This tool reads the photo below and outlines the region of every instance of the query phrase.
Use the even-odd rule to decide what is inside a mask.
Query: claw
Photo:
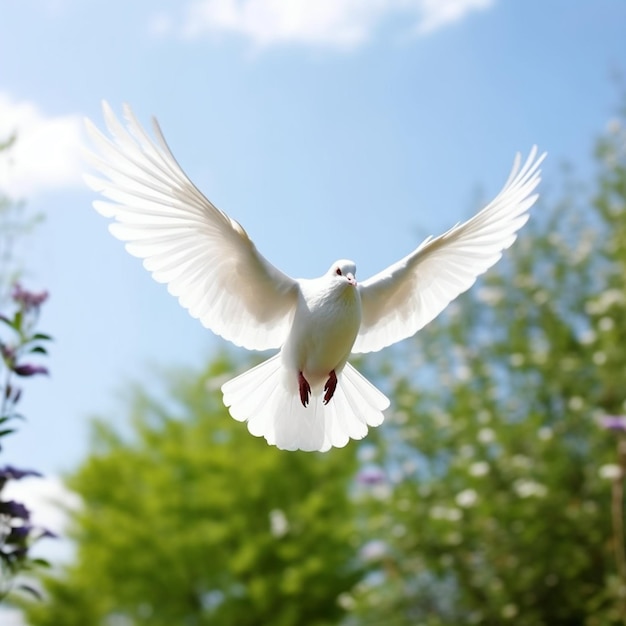
[[[337,378],[336,374],[334,370],[332,370],[329,375],[329,377],[325,385],[324,389],[325,393],[323,399],[324,404],[328,404],[328,403],[333,396],[336,389],[337,383]]]
[[[311,392],[311,388],[309,383],[305,378],[302,372],[300,370],[298,377],[299,388],[300,398],[303,405],[305,408],[308,404]]]

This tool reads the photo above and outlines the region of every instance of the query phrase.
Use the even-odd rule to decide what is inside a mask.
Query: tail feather
[[[351,439],[361,439],[368,433],[368,426],[379,426],[384,418],[383,412],[389,405],[389,400],[348,363],[338,377],[338,383],[333,397],[327,405],[323,404],[323,391],[322,387],[313,389],[309,404],[305,408],[301,402],[295,377],[289,377],[283,367],[279,353],[273,357],[224,384],[222,388],[225,403],[234,419],[247,422],[250,433],[256,436],[263,436],[269,444],[285,450],[325,451],[333,447],[343,447]]]
[[[382,412],[389,407],[390,403],[389,399],[373,385],[353,367],[348,363],[344,370],[344,390],[348,399],[352,402],[355,412],[362,414],[366,424],[376,427],[383,423],[384,416]]]
[[[251,433],[256,436],[272,436],[273,423],[270,419],[269,402],[273,401],[279,389],[281,364],[278,354],[222,385],[223,399],[232,417],[238,421],[248,421],[248,426]]]

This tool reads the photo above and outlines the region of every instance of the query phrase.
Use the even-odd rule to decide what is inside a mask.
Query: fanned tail
[[[327,405],[323,404],[323,389],[314,387],[308,406],[304,407],[300,400],[296,377],[288,375],[282,364],[281,354],[273,357],[222,385],[224,401],[234,419],[248,423],[249,432],[255,436],[263,436],[269,444],[285,450],[326,451],[333,447],[343,447],[352,439],[362,439],[367,434],[369,426],[379,426],[384,420],[383,412],[390,404],[388,398],[369,382],[354,368],[348,363],[338,377],[338,383],[333,397]]]

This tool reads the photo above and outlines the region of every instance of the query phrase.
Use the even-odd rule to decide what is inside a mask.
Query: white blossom
[[[596,340],[597,336],[595,332],[591,329],[587,329],[581,333],[579,340],[583,345],[588,345],[592,343]]]
[[[547,441],[553,438],[553,429],[547,426],[544,426],[539,429],[537,433],[539,439],[543,441]]]
[[[451,521],[459,521],[462,517],[462,513],[460,509],[454,507],[450,507],[441,505],[436,505],[430,510],[430,514],[431,518],[436,519],[441,519]]]
[[[529,479],[521,479],[514,483],[513,487],[518,496],[522,498],[533,497],[544,497],[547,493],[548,489],[545,485]]]
[[[466,489],[457,494],[455,500],[458,505],[463,508],[468,508],[474,506],[478,499],[478,495],[476,491],[470,488],[471,489]]]
[[[598,323],[598,327],[601,331],[606,332],[611,331],[615,325],[614,321],[611,317],[605,316],[600,319]]]
[[[289,531],[289,524],[285,513],[279,509],[274,509],[269,512],[270,530],[272,535],[278,538],[282,537]]]
[[[593,354],[592,359],[595,365],[602,365],[606,363],[607,357],[605,352],[601,351],[598,351]]]
[[[584,405],[584,402],[582,398],[578,396],[573,396],[569,399],[568,403],[568,407],[574,411],[578,411],[582,409]]]
[[[509,603],[503,607],[501,613],[503,618],[507,619],[511,619],[517,616],[518,612],[518,609],[516,605]]]
[[[495,287],[487,287],[483,286],[478,289],[476,293],[478,300],[488,305],[492,306],[496,305],[504,299],[504,294],[502,289]]]
[[[493,442],[495,439],[495,433],[492,429],[488,428],[483,428],[479,430],[477,437],[480,442],[485,444]]]
[[[348,611],[352,610],[356,606],[356,602],[353,596],[347,592],[343,592],[337,597],[337,602],[341,608]]]
[[[586,304],[585,309],[588,314],[594,315],[598,314],[599,315],[603,313],[614,304],[620,304],[624,302],[624,295],[620,289],[608,289],[601,294],[596,298]]]
[[[604,479],[614,480],[618,479],[622,477],[622,470],[620,466],[616,464],[605,464],[600,467],[598,471],[600,477]]]
[[[484,461],[478,461],[473,463],[469,467],[469,474],[473,476],[478,477],[486,475],[489,471],[489,464]]]

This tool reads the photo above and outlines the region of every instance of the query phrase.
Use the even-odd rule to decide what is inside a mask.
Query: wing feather
[[[357,353],[375,351],[411,336],[432,320],[454,299],[473,285],[477,277],[499,260],[503,250],[511,246],[517,236],[517,232],[528,220],[528,211],[539,196],[533,193],[540,181],[540,165],[546,155],[537,156],[536,145],[521,168],[521,154],[516,155],[511,172],[504,186],[494,200],[468,221],[458,224],[437,238],[428,237],[416,250],[378,274],[360,284],[362,304],[362,325],[353,349]]]
[[[105,217],[114,219],[109,228],[114,236],[124,242],[129,253],[142,259],[144,266],[156,281],[167,284],[168,290],[192,316],[220,336],[248,349],[262,350],[280,347],[288,335],[294,315],[298,288],[297,282],[276,268],[260,254],[242,226],[216,207],[199,191],[182,170],[169,148],[157,122],[153,121],[154,140],[147,134],[128,106],[124,107],[125,127],[116,116],[106,101],[102,106],[109,137],[105,136],[87,119],[86,124],[97,153],[87,155],[92,165],[103,177],[84,176],[88,185],[108,200],[94,202],[94,208]]]

